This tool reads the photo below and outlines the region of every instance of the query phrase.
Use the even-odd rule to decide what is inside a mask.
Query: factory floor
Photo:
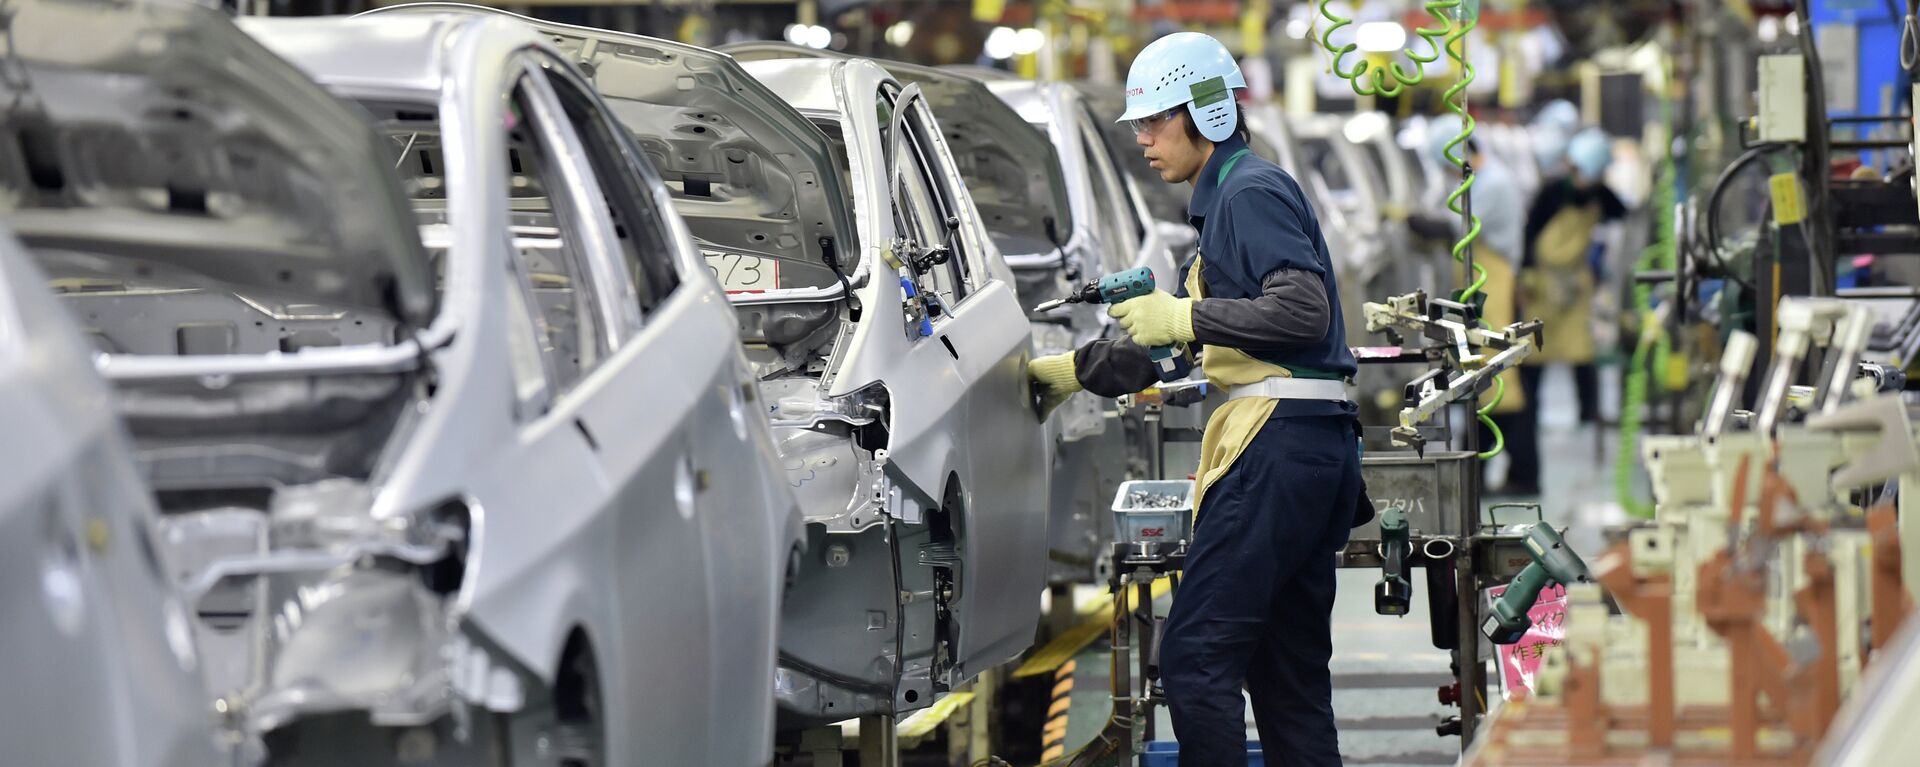
[[[1333,621],[1335,653],[1330,665],[1335,687],[1334,701],[1343,756],[1348,765],[1451,765],[1458,756],[1459,738],[1436,736],[1433,727],[1458,710],[1438,703],[1436,688],[1451,681],[1448,654],[1431,646],[1424,589],[1416,588],[1411,614],[1398,618],[1376,615],[1371,607],[1378,570],[1342,570]],[[1545,520],[1567,530],[1567,538],[1585,558],[1599,554],[1602,527],[1623,523],[1627,517],[1615,501],[1613,466],[1619,440],[1615,428],[1578,423],[1575,392],[1570,371],[1550,368],[1543,381],[1541,431],[1542,487],[1554,489],[1550,498],[1496,498],[1489,501],[1540,501]],[[1103,724],[1109,708],[1107,647],[1103,639],[1083,650],[1075,659],[1064,745],[1068,752],[1091,739]],[[1602,411],[1611,419],[1618,410],[1618,379],[1603,372]],[[1174,739],[1163,708],[1157,714],[1155,738]],[[1247,723],[1248,740],[1258,738],[1249,712]],[[1496,681],[1488,703],[1498,706]],[[1164,616],[1167,604],[1157,606]]]

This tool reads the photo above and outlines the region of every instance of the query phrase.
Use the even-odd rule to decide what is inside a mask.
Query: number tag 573
[[[775,259],[732,253],[706,252],[704,257],[709,270],[727,293],[759,293],[777,289],[779,285],[779,262]]]

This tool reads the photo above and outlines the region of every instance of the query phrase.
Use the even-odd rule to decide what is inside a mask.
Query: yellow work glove
[[[1176,297],[1166,291],[1157,289],[1150,294],[1127,300],[1109,308],[1108,314],[1117,320],[1138,344],[1149,347],[1168,346],[1195,340],[1192,324],[1193,299]]]
[[[1030,362],[1028,369],[1030,380],[1043,388],[1041,395],[1043,417],[1062,404],[1075,393],[1083,389],[1075,374],[1073,354],[1069,353],[1037,357]]]

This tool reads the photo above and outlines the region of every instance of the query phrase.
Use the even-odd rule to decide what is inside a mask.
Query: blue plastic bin
[[[1178,767],[1179,744],[1174,741],[1152,741],[1145,744],[1145,752],[1141,754],[1139,762],[1140,767]],[[1248,767],[1264,767],[1264,760],[1259,741],[1247,741]]]

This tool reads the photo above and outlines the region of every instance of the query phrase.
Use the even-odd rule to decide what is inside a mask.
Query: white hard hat
[[[1541,107],[1531,124],[1537,128],[1554,127],[1569,135],[1579,128],[1580,115],[1577,107],[1565,99],[1557,99]]]
[[[1567,153],[1569,161],[1578,172],[1590,179],[1599,179],[1612,161],[1612,142],[1606,133],[1598,128],[1587,128],[1572,138],[1568,145]]]
[[[1135,58],[1130,68],[1126,85],[1126,109],[1118,121],[1123,122],[1148,117],[1185,104],[1202,136],[1212,142],[1222,141],[1232,134],[1238,122],[1238,105],[1232,90],[1247,88],[1243,74],[1229,51],[1213,37],[1201,33],[1183,32],[1165,36],[1146,46]]]

